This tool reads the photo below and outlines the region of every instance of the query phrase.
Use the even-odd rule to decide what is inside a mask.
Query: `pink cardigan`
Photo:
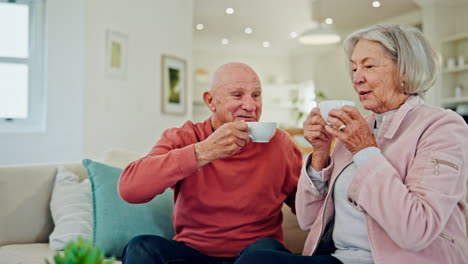
[[[348,190],[348,202],[358,210],[364,213],[373,257],[376,264],[385,264],[406,263],[461,264],[468,263],[468,242],[464,216],[468,210],[465,202],[468,168],[468,127],[460,116],[451,111],[438,108],[425,104],[420,97],[412,96],[394,114],[384,117],[377,142],[382,154],[377,155],[357,171]],[[323,179],[329,181],[329,188],[324,196],[319,193],[308,177],[305,166],[310,165],[310,157],[302,170],[299,182],[296,200],[297,217],[301,228],[309,232],[303,252],[304,255],[312,255],[316,248],[325,225],[333,217],[334,209],[332,190],[335,181],[341,172],[352,160],[352,155],[339,140],[332,154],[330,165],[323,170]],[[369,128],[373,127],[376,115],[372,114],[366,117]]]

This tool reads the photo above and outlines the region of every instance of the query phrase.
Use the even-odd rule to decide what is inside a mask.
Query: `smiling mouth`
[[[256,121],[256,118],[251,116],[237,116],[236,119],[248,121]]]

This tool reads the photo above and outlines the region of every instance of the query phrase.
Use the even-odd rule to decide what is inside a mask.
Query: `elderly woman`
[[[299,183],[296,202],[297,214],[300,226],[309,233],[304,249],[304,256],[297,256],[287,253],[263,251],[241,257],[238,263],[308,263],[381,264],[412,263],[455,264],[468,263],[468,244],[464,216],[467,210],[465,201],[468,152],[467,142],[468,127],[462,118],[453,112],[425,104],[421,96],[435,83],[439,67],[439,58],[420,31],[413,28],[397,25],[375,25],[351,34],[344,42],[345,51],[349,59],[349,68],[354,88],[364,108],[374,112],[363,118],[355,107],[349,106],[330,111],[327,122],[323,120],[318,109],[313,109],[304,124],[304,137],[315,147],[303,168]],[[330,148],[333,138],[338,138],[332,154]]]

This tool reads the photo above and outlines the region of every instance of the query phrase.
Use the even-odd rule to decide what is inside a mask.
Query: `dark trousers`
[[[173,240],[168,240],[162,237],[153,235],[142,235],[136,237],[129,241],[123,252],[122,261],[123,264],[194,264],[224,264],[237,263],[237,260],[241,255],[253,253],[259,250],[269,250],[273,252],[278,252],[291,253],[281,243],[276,240],[269,238],[263,238],[253,243],[244,249],[235,257],[230,258],[216,257],[211,257],[203,254],[185,245],[184,243]]]
[[[330,255],[306,256],[297,255],[290,253],[271,250],[258,250],[258,251],[242,254],[235,263],[238,264],[260,264],[264,263],[273,264],[344,264],[336,258]]]

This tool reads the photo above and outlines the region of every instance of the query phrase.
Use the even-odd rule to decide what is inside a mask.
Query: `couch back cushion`
[[[53,226],[49,205],[54,181],[59,164],[52,164],[48,165],[30,165],[0,166],[0,246],[8,244],[47,242],[49,235],[52,232]],[[76,174],[82,179],[88,178],[86,172],[81,164],[64,164],[65,167]]]

